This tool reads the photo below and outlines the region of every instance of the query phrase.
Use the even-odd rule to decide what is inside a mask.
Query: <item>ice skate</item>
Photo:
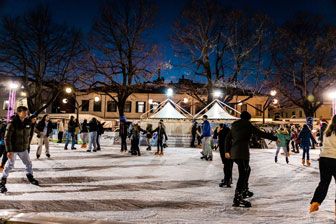
[[[242,194],[243,199],[248,198],[249,198],[253,197],[254,193],[248,190],[244,190]]]
[[[46,154],[46,155],[49,159],[51,157],[50,154]]]
[[[158,155],[163,156],[165,154],[162,152]]]
[[[7,191],[7,189],[5,185],[6,185],[7,178],[2,178],[0,182],[0,189],[1,193],[6,193]]]
[[[236,196],[235,197],[233,201],[233,205],[231,206],[236,207],[243,207],[247,208],[252,207],[251,203],[248,201],[243,199],[242,195],[238,193],[234,195]]]
[[[307,160],[307,166],[310,166],[310,160]]]
[[[302,164],[305,165],[305,159],[302,159]]]
[[[319,209],[320,204],[317,202],[313,202],[310,207],[310,213],[320,210]]]
[[[286,157],[286,162],[288,165],[289,162],[288,157]]]
[[[277,163],[277,155],[275,158],[275,163]]]
[[[153,154],[155,155],[159,155],[159,152],[158,151]]]
[[[39,182],[34,178],[32,174],[27,174],[27,176],[26,174],[27,178],[31,184],[39,186]]]

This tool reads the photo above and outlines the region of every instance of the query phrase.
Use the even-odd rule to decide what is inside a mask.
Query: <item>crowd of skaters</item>
[[[211,144],[214,138],[212,134],[211,127],[206,115],[203,116],[203,123],[200,130],[197,126],[192,126],[192,141],[190,145],[194,146],[196,134],[202,143],[202,158],[211,161],[213,157],[211,145],[217,145],[221,156],[224,176],[220,184],[221,187],[231,187],[232,181],[232,165],[237,163],[239,175],[236,187],[232,206],[249,207],[253,206],[245,199],[253,196],[253,192],[249,191],[249,178],[251,171],[249,163],[250,158],[249,145],[252,135],[276,141],[276,147],[275,162],[278,163],[278,152],[283,149],[287,164],[288,162],[290,140],[292,144],[292,152],[298,153],[301,146],[303,152],[302,164],[309,166],[309,150],[311,146],[318,144],[309,127],[305,125],[301,128],[294,126],[288,128],[282,125],[273,133],[268,133],[257,128],[250,122],[251,116],[248,112],[243,111],[240,119],[232,123],[230,128],[220,123],[214,132],[216,144]],[[11,117],[8,124],[3,123],[0,128],[0,154],[3,158],[0,168],[4,168],[0,182],[0,191],[3,193],[7,191],[6,184],[10,172],[14,167],[15,161],[17,156],[22,160],[28,181],[32,184],[40,185],[33,175],[32,163],[29,156],[31,139],[35,131],[39,139],[39,143],[36,153],[37,159],[41,156],[43,144],[45,148],[46,157],[50,158],[49,139],[53,129],[57,128],[61,134],[64,130],[63,122],[59,120],[54,124],[50,119],[49,115],[44,115],[38,123],[36,115],[28,116],[28,109],[23,106],[19,106],[15,115]],[[310,212],[316,212],[326,196],[330,182],[332,177],[336,178],[336,116],[333,116],[329,127],[326,122],[322,122],[319,133],[321,150],[319,162],[320,174],[320,182],[311,201]],[[131,153],[140,156],[139,141],[141,132],[146,135],[147,151],[151,151],[151,139],[156,131],[157,147],[156,155],[163,155],[164,142],[168,139],[163,121],[159,121],[157,129],[153,129],[152,125],[148,124],[145,130],[141,128],[138,122],[134,122],[129,129],[126,124],[126,118],[120,120],[120,136],[122,140],[121,151],[127,151],[126,137],[131,138]],[[103,129],[103,125],[93,117],[88,123],[86,119],[81,125],[72,115],[68,124],[66,143],[64,149],[66,150],[71,138],[72,142],[71,149],[75,151],[76,137],[80,132],[83,142],[81,148],[88,147],[87,151],[97,151],[100,146],[99,137],[102,133],[99,129]],[[59,134],[57,143],[62,143],[63,135]],[[336,200],[335,202],[335,216],[336,214]]]

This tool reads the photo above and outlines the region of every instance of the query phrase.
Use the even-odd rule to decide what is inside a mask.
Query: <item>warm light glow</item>
[[[221,91],[217,90],[214,92],[214,96],[216,97],[220,97],[221,93],[222,95]]]
[[[18,84],[16,83],[11,82],[9,86],[11,90],[12,89],[17,89],[18,88]]]
[[[167,95],[168,97],[172,97],[173,95],[173,89],[171,88],[170,87],[167,91]]]
[[[277,94],[276,90],[271,90],[270,93],[271,96],[275,96]]]
[[[69,87],[68,87],[65,89],[66,93],[71,93],[72,91],[73,90]]]
[[[188,98],[184,98],[183,101],[184,103],[188,103]]]
[[[151,99],[150,98],[148,102],[150,103],[148,104],[153,104],[153,100]]]
[[[240,106],[242,106],[244,104],[241,102],[237,104]]]
[[[64,104],[68,103],[68,100],[67,99],[63,99],[62,101]]]
[[[21,96],[25,97],[27,95],[26,92],[21,92]]]
[[[100,99],[97,95],[94,99],[95,102],[99,102],[100,100]]]
[[[336,99],[336,91],[332,92],[331,92],[328,94],[331,99]]]
[[[273,104],[277,104],[278,103],[278,99],[273,99]]]

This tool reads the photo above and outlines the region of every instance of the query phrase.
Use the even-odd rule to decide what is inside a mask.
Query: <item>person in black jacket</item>
[[[89,133],[87,119],[84,119],[84,120],[81,126],[81,130],[80,132],[83,143],[82,142],[81,148],[86,148],[87,146],[88,141],[89,137]]]
[[[2,171],[8,159],[7,156],[7,154],[5,146],[5,140],[4,140],[6,128],[7,127],[6,122],[3,121],[1,124],[0,133],[0,158],[2,155],[2,161],[0,167],[0,171]]]
[[[39,185],[38,181],[33,177],[32,163],[29,157],[28,151],[27,151],[29,143],[30,129],[31,129],[29,120],[27,117],[28,112],[28,108],[20,105],[17,109],[17,115],[13,119],[7,126],[5,136],[5,145],[7,153],[8,160],[2,173],[2,177],[0,183],[0,189],[1,193],[7,192],[6,183],[10,172],[14,167],[15,161],[18,155],[25,166],[26,176],[30,183],[34,185]]]
[[[69,149],[67,147],[70,141],[70,137],[72,140],[72,144],[71,149],[73,150],[77,149],[75,147],[75,132],[77,125],[76,121],[75,120],[74,116],[72,116],[71,115],[70,120],[68,124],[67,138],[64,149],[65,150]]]
[[[124,152],[123,151],[127,152],[127,145],[126,140],[128,133],[128,129],[127,124],[125,119],[121,119],[123,120],[120,120],[120,128],[119,135],[121,138],[121,148],[120,152]]]
[[[193,124],[191,132],[192,134],[192,138],[190,147],[194,148],[196,147],[195,145],[195,141],[197,133],[197,127],[198,123],[195,121]]]
[[[230,188],[231,187],[232,175],[233,161],[230,159],[225,158],[225,139],[230,130],[226,125],[222,124],[219,125],[218,134],[218,143],[221,159],[224,166],[223,169],[224,175],[224,179],[222,179],[222,182],[218,185],[221,187],[226,187]]]
[[[146,130],[147,134],[146,135],[146,139],[147,149],[145,150],[150,151],[151,151],[151,144],[150,142],[153,136],[152,131],[153,131],[152,126],[152,124],[147,124]]]
[[[96,118],[92,118],[89,123],[88,125],[89,133],[89,144],[87,152],[91,152],[92,144],[93,146],[93,152],[96,152],[97,150],[97,134],[98,126]]]
[[[104,135],[104,127],[103,127],[105,123],[106,122],[101,123],[100,121],[97,121],[97,136],[96,140],[97,146],[97,151],[101,150],[100,143],[100,138],[103,133]]]
[[[154,131],[153,129],[152,133],[156,132],[158,133],[157,138],[157,153],[156,151],[155,155],[158,155],[163,156],[164,155],[163,150],[163,137],[165,137],[165,141],[168,141],[168,138],[166,134],[165,129],[163,126],[162,122],[159,122],[158,126]],[[161,147],[161,151],[160,149]]]
[[[36,126],[35,131],[40,139],[38,149],[37,147],[36,156],[38,160],[40,156],[41,155],[43,143],[45,145],[46,155],[49,159],[50,158],[49,143],[49,137],[52,132],[54,125],[51,121],[49,116],[47,114],[45,115],[44,115],[41,121],[40,120]]]
[[[233,202],[233,206],[236,207],[238,206],[251,207],[251,203],[244,199],[247,197],[252,197],[253,193],[248,190],[248,181],[251,170],[249,163],[250,156],[249,149],[249,142],[252,134],[253,134],[262,138],[266,138],[275,141],[278,139],[274,135],[263,132],[258,129],[250,123],[251,115],[246,111],[241,112],[241,119],[232,123],[231,130],[226,137],[225,142],[225,157],[228,159],[232,159],[238,166],[239,176],[235,192],[235,196]]]
[[[132,155],[136,155],[140,156],[141,155],[140,152],[139,144],[140,136],[140,132],[146,133],[146,131],[140,127],[140,125],[135,121],[134,120],[132,128],[129,135],[129,138],[131,138],[131,153]]]

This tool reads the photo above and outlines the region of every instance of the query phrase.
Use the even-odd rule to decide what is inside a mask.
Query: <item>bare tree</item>
[[[39,113],[49,106],[56,98],[60,91],[63,91],[64,84],[70,82],[75,75],[73,71],[77,59],[81,52],[81,41],[82,37],[81,32],[73,29],[69,29],[66,25],[58,25],[52,22],[50,11],[47,6],[39,5],[36,9],[27,13],[23,16],[19,16],[14,18],[7,16],[2,19],[2,27],[0,33],[0,56],[1,72],[20,79],[27,93],[28,109],[32,112]]]
[[[246,89],[246,83],[252,84],[250,77],[252,74],[259,87],[262,75],[258,76],[262,66],[264,66],[262,55],[265,49],[265,27],[269,23],[269,19],[263,15],[246,16],[242,11],[223,8],[216,0],[209,0],[199,1],[191,0],[186,5],[182,11],[181,16],[175,21],[174,25],[173,46],[178,56],[184,59],[184,63],[181,66],[188,68],[194,74],[206,80],[206,85],[203,90],[191,88],[187,89],[187,92],[204,104],[210,103],[213,98],[212,93],[215,88],[225,88],[225,101],[230,101],[238,88],[242,87]],[[199,95],[205,93],[207,94],[207,102],[203,101]]]
[[[156,9],[151,1],[143,0],[132,0],[120,1],[112,0],[102,5],[100,9],[100,16],[96,18],[92,30],[88,36],[90,53],[89,58],[89,62],[86,67],[88,73],[95,76],[90,80],[92,89],[98,87],[100,91],[109,96],[116,102],[120,116],[124,116],[124,107],[127,99],[135,90],[144,88],[146,81],[149,81],[155,71],[155,55],[158,49],[151,38],[151,33],[154,23]],[[116,92],[116,96],[111,94]]]
[[[306,117],[314,117],[314,112],[324,103],[323,95],[325,90],[334,85],[336,81],[335,76],[336,72],[335,68],[336,44],[336,26],[325,24],[320,16],[313,15],[304,13],[306,14],[298,14],[292,19],[288,21],[277,30],[275,37],[273,41],[272,51],[274,66],[272,73],[271,83],[280,93],[291,101],[295,105],[303,109]]]

